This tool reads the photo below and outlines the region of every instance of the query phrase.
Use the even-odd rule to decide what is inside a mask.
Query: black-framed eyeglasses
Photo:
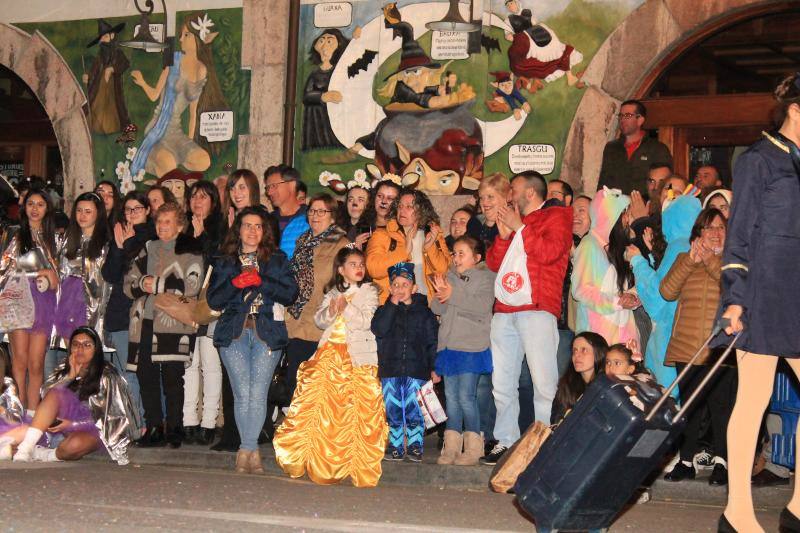
[[[333,212],[331,210],[321,209],[310,209],[306,212],[311,216],[320,215]]]
[[[266,184],[265,187],[266,190],[270,190],[276,187],[281,184],[288,183],[290,182],[288,181],[278,181],[280,182],[275,182],[270,184]]]
[[[641,116],[639,113],[619,113],[618,116],[619,119],[624,119],[637,118]]]
[[[126,208],[124,210],[125,214],[135,214],[146,209],[144,206],[136,206],[138,207]]]
[[[94,348],[94,342],[92,341],[86,341],[82,342],[78,341],[72,341],[70,345],[72,349],[76,350],[81,348],[92,349]]]

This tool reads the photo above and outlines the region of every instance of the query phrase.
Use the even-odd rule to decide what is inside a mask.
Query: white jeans
[[[510,446],[520,438],[520,432],[518,422],[520,408],[518,390],[523,357],[526,357],[533,383],[534,393],[533,397],[535,420],[549,425],[552,405],[556,393],[558,380],[557,352],[559,340],[556,319],[552,314],[544,311],[523,311],[514,313],[495,313],[491,325],[491,346],[494,370],[492,376],[493,394],[497,411],[494,430],[494,437],[502,446]]]
[[[198,336],[196,342],[191,365],[185,370],[184,379],[184,395],[183,422],[184,426],[195,426],[200,425],[204,428],[213,429],[216,425],[216,420],[218,416],[222,382],[221,364],[219,355],[211,338],[204,336]],[[201,370],[202,368],[203,399],[202,422],[198,420],[199,386]]]

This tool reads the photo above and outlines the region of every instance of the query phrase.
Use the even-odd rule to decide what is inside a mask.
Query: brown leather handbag
[[[198,301],[196,298],[181,295],[173,293],[162,293],[155,295],[154,304],[157,309],[165,313],[174,319],[197,330],[198,323],[194,321],[194,314]]]

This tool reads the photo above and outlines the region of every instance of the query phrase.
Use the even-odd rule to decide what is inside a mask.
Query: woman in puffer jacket
[[[683,370],[690,359],[711,333],[720,297],[721,255],[726,235],[726,218],[718,209],[708,208],[699,215],[691,232],[691,248],[689,252],[679,254],[671,268],[660,284],[660,293],[666,300],[678,302],[673,332],[667,350],[666,365],[676,365],[678,372]],[[719,485],[727,483],[727,427],[733,406],[737,384],[737,375],[734,367],[722,366],[704,393],[710,412],[713,432],[715,464],[709,483]],[[696,476],[692,461],[696,451],[701,417],[699,407],[700,403],[696,403],[694,409],[690,412],[680,451],[681,460],[667,476],[667,480],[678,481]],[[720,351],[706,348],[696,366],[691,368],[687,377],[681,384],[680,397],[684,402],[708,372]]]

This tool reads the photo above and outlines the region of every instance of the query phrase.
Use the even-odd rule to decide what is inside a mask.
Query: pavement
[[[425,451],[422,463],[384,461],[380,484],[396,486],[431,486],[440,488],[486,492],[490,492],[488,483],[493,467],[485,465],[469,466],[441,465],[435,464],[439,453],[436,447],[436,435],[429,435],[425,440]],[[186,468],[234,470],[235,453],[210,451],[207,446],[183,445],[180,449],[162,448],[131,448],[129,453],[132,464]],[[664,481],[662,475],[654,476],[649,482],[651,498],[658,501],[723,506],[727,498],[727,487],[712,486],[707,483],[710,470],[700,470],[696,479],[677,483]],[[754,501],[765,508],[785,505],[790,499],[792,489],[791,485],[779,487],[766,487],[753,489]],[[268,444],[260,446],[266,474],[278,476],[284,475],[275,461],[273,448]],[[97,453],[88,457],[93,460],[108,461],[107,455]]]
[[[294,480],[282,475],[242,475],[224,469],[133,464],[121,468],[107,460],[84,460],[76,463],[26,463],[0,462],[1,531],[47,532],[60,531],[81,533],[99,531],[127,532],[174,531],[270,532],[274,531],[389,532],[534,532],[536,526],[515,507],[512,495],[492,493],[484,490],[445,489],[432,485],[400,485],[384,483],[373,489],[359,489],[348,485],[320,486],[303,479]],[[713,532],[723,507],[711,504],[657,500],[630,507],[609,530],[613,532],[673,533],[678,532]],[[758,518],[767,531],[776,531],[781,500],[759,508]],[[402,471],[430,467],[402,463],[395,466]]]

